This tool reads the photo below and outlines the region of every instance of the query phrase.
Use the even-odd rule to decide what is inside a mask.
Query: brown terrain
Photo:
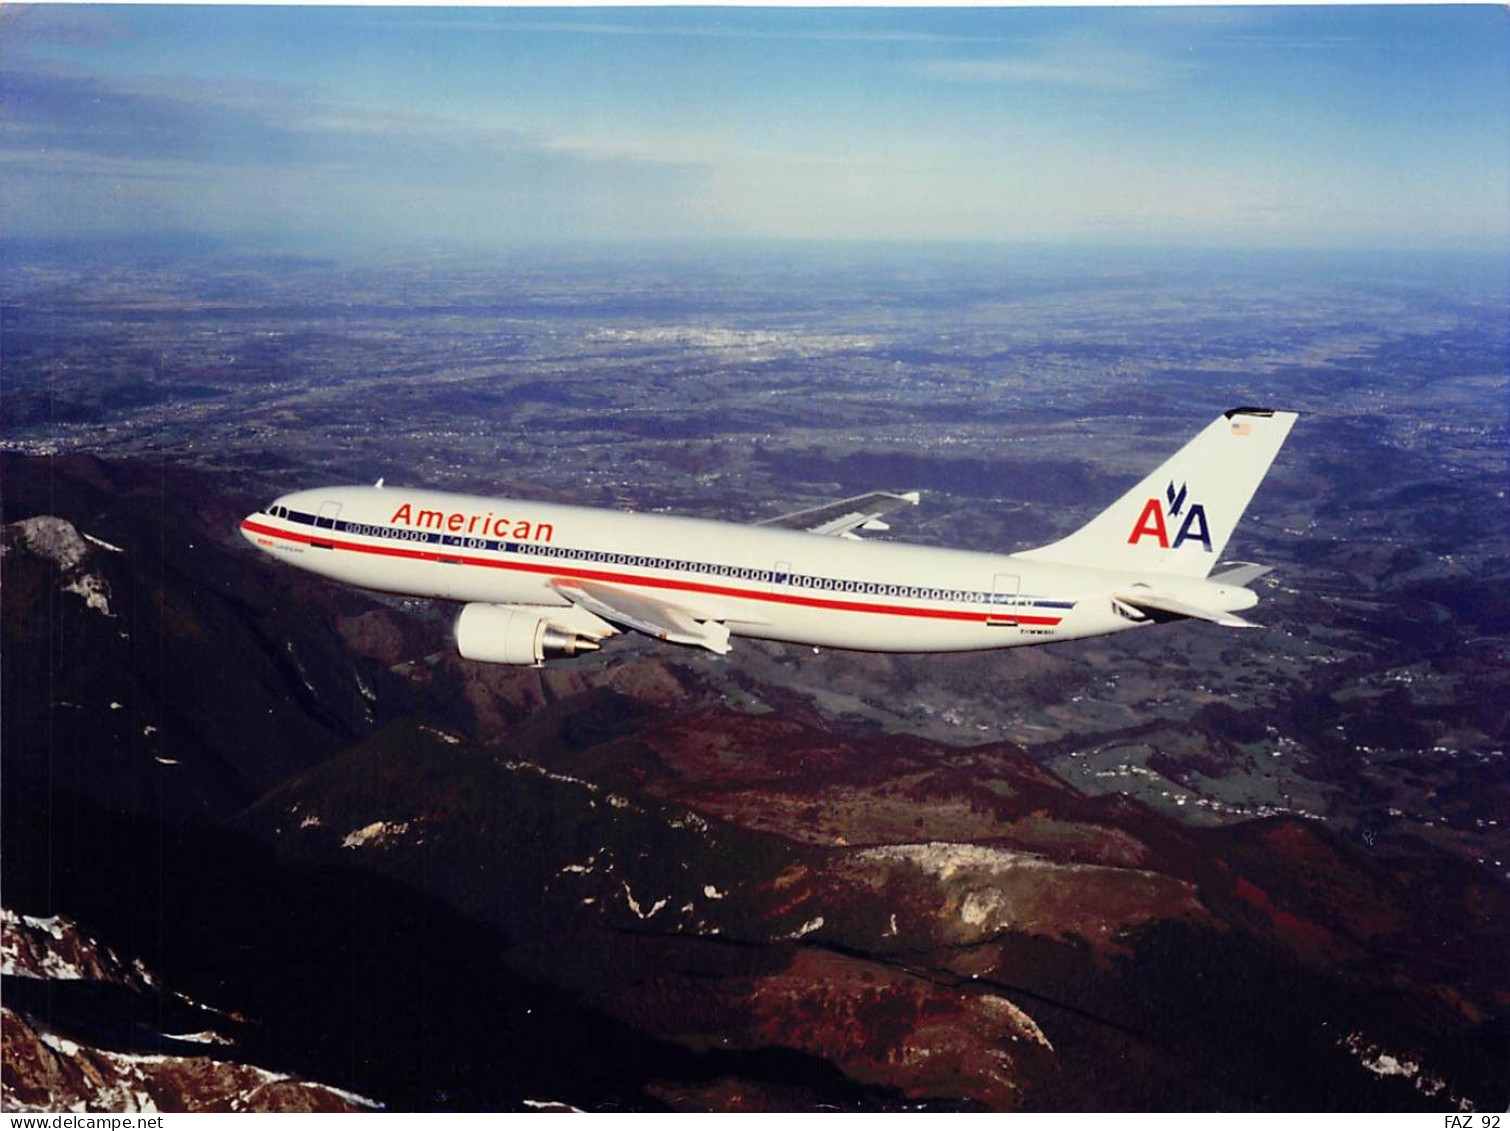
[[[71,1107],[177,1110],[498,1109],[550,1103],[590,1109],[1365,1109],[1503,1109],[1510,978],[1502,956],[1510,892],[1456,857],[1415,841],[1370,855],[1317,822],[1288,816],[1193,827],[1114,792],[1090,797],[1009,741],[966,747],[831,722],[789,691],[743,673],[762,706],[744,707],[687,655],[620,640],[589,660],[534,672],[462,662],[433,612],[262,568],[228,534],[241,501],[227,486],[186,472],[73,459],[4,462],[4,877],[6,894],[4,1100],[7,1110]]]

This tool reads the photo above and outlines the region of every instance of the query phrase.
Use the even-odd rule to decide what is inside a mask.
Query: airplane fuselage
[[[1266,570],[1245,564],[1213,575],[1228,538],[1292,426],[1296,414],[1241,407],[1223,414],[1089,523],[1049,546],[1003,554],[862,540],[854,532],[888,528],[879,516],[918,501],[918,494],[875,492],[754,525],[399,488],[348,486],[295,492],[243,520],[241,530],[256,547],[306,570],[368,589],[464,603],[455,630],[457,648],[467,658],[512,664],[542,662],[547,655],[572,655],[626,629],[723,653],[733,636],[869,651],[942,652],[1005,648],[1102,635],[1164,620],[1196,618],[1231,627],[1254,627],[1236,614],[1258,600],[1244,584]]]
[[[573,604],[555,587],[562,580],[597,582],[637,592],[695,611],[700,619],[724,622],[732,635],[858,650],[921,652],[993,649],[1102,634],[1147,623],[1118,614],[1110,597],[1116,587],[1136,582],[1136,575],[1028,562],[1000,554],[845,539],[710,520],[403,489],[350,486],[290,494],[242,522],[243,533],[258,547],[311,572],[372,590],[457,601],[560,609],[567,616]]]

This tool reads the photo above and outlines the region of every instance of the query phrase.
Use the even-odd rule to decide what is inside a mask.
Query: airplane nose
[[[258,536],[253,530],[249,528],[249,524],[254,523],[257,518],[257,512],[247,516],[242,521],[239,528],[242,535],[246,540],[254,546],[258,545]]]

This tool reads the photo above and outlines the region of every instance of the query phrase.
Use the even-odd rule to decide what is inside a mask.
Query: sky
[[[727,238],[1014,242],[1200,247],[1510,251],[1510,16],[1504,6],[1293,8],[345,8],[6,5],[0,9],[0,228],[8,238],[143,237],[166,234],[329,244],[445,243],[480,247],[559,240]]]

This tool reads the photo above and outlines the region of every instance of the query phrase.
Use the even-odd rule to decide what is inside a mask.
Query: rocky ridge
[[[165,1111],[282,1111],[325,1112],[371,1110],[379,1105],[363,1097],[256,1065],[242,1058],[236,1034],[242,1021],[165,991],[139,960],[127,963],[64,916],[40,918],[0,909],[0,942],[6,998],[0,1046],[5,1070],[0,1098],[6,1111],[102,1111],[147,1113]],[[63,1036],[63,1031],[79,1032],[79,1012],[85,999],[93,999],[84,1028],[92,1029],[93,1041]],[[153,1019],[178,1021],[162,1029],[153,1028]]]

